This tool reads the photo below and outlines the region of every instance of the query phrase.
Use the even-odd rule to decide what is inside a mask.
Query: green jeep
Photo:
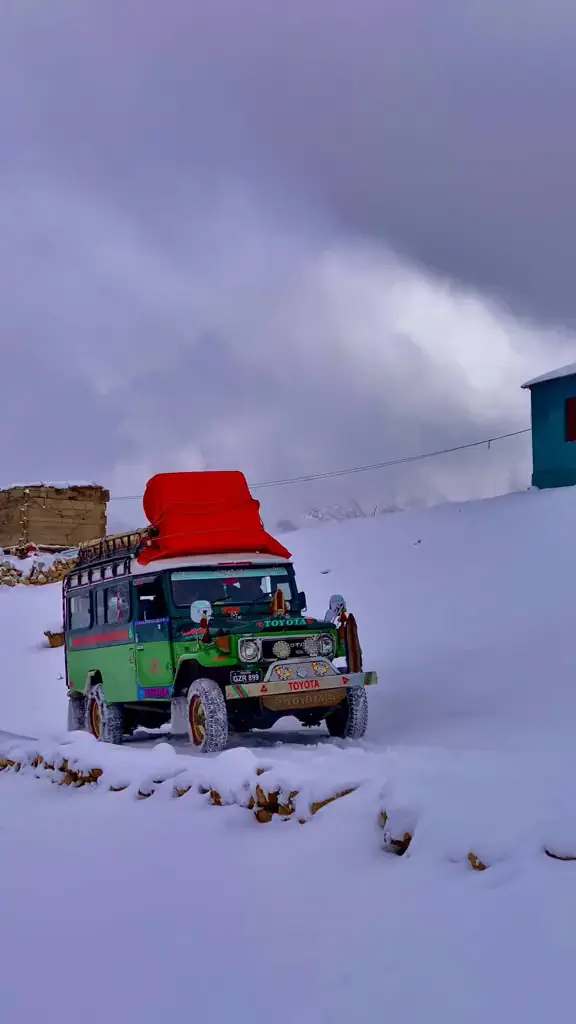
[[[190,556],[143,566],[136,561],[137,547],[131,549],[132,536],[124,544],[100,545],[81,551],[77,567],[67,575],[63,586],[67,688],[69,698],[68,729],[86,730],[104,742],[119,743],[138,728],[156,729],[169,722],[173,735],[186,735],[197,752],[220,752],[227,746],[229,734],[271,728],[281,716],[295,716],[303,725],[316,726],[324,720],[331,736],[358,739],[365,735],[368,711],[366,686],[377,683],[376,673],[363,671],[354,617],[347,613],[343,599],[334,594],[324,620],[306,617],[306,595],[298,590],[292,561],[259,554],[221,561],[218,556]]]

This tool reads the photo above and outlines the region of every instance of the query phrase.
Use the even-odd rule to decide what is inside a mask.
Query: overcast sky
[[[525,426],[530,414],[523,379],[576,358],[575,218],[576,138],[572,123],[576,90],[576,5],[570,0],[353,0],[72,0],[0,0],[0,291],[2,480],[97,478],[118,494],[138,493],[151,473],[167,469],[239,467],[254,481],[368,463],[460,443]],[[267,513],[280,519],[319,502],[384,502],[492,493],[529,482],[528,442],[521,439],[475,453],[325,484],[265,492]],[[132,519],[139,511],[125,504],[115,510]]]

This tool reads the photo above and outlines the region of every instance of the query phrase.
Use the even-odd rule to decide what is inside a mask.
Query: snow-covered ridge
[[[272,760],[264,752],[238,747],[212,758],[179,756],[167,742],[146,750],[130,750],[103,745],[85,733],[74,733],[59,741],[4,740],[0,745],[0,771],[13,771],[75,790],[95,787],[106,793],[124,793],[127,800],[189,798],[191,809],[203,801],[219,806],[237,806],[253,813],[259,822],[281,821],[302,824],[330,806],[330,813],[361,823],[370,843],[387,851],[405,853],[408,860],[443,861],[483,869],[522,864],[531,859],[547,856],[560,860],[576,860],[576,822],[571,781],[576,770],[576,756],[542,759],[493,757],[488,768],[485,757],[473,754],[458,758],[431,751],[416,756],[410,751],[389,753],[328,746],[311,751],[306,761]],[[370,826],[379,823],[384,835],[370,837]]]
[[[108,792],[128,791],[128,795],[142,799],[157,794],[183,796],[191,792],[207,796],[218,806],[234,804],[257,812],[273,805],[275,814],[303,822],[332,800],[355,791],[373,776],[378,758],[361,750],[353,751],[329,747],[314,754],[303,763],[270,759],[263,752],[255,752],[241,747],[229,750],[213,758],[179,756],[169,743],[162,742],[147,750],[134,750],[102,744],[86,733],[71,733],[60,741],[38,741],[11,739],[0,740],[0,770],[9,769],[77,788],[90,784],[98,785]],[[265,818],[260,815],[257,820],[270,820],[272,814]]]

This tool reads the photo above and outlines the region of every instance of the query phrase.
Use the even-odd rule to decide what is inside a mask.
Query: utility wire
[[[469,443],[372,464],[344,469],[266,481],[250,485],[251,490],[261,489],[334,478],[372,471],[422,460],[486,445],[490,447],[493,442],[532,432],[530,427],[519,430]],[[126,495],[112,496],[110,501],[141,500],[143,495]]]

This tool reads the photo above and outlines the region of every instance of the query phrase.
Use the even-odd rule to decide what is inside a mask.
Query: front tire
[[[228,720],[226,704],[222,690],[214,680],[203,678],[194,681],[189,688],[187,696],[187,718],[189,739],[195,751],[202,753],[217,753],[222,751],[226,748],[228,741]]]
[[[368,722],[368,701],[366,688],[362,686],[349,689],[343,702],[332,712],[326,718],[326,725],[331,736],[339,738],[362,739],[366,733]]]
[[[100,683],[92,687],[86,701],[85,729],[99,741],[118,745],[122,743],[124,734],[124,708],[122,704],[105,702],[102,683]]]

